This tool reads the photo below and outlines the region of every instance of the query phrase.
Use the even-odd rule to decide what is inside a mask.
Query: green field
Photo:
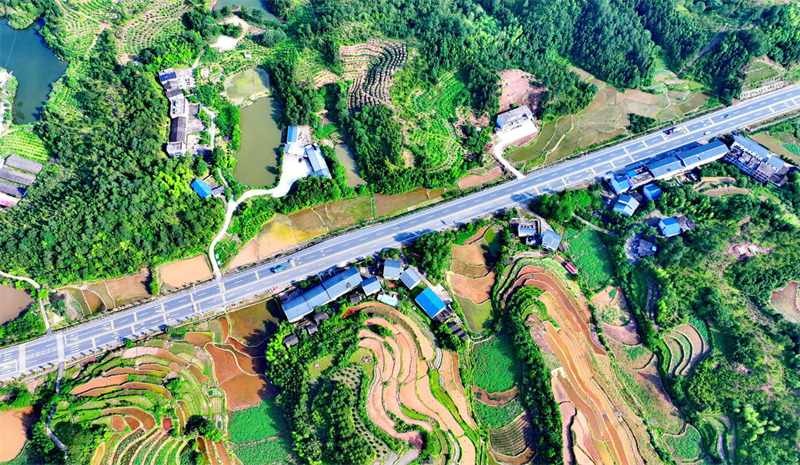
[[[570,256],[579,270],[579,274],[591,290],[598,290],[606,286],[610,281],[613,275],[613,268],[606,247],[602,241],[600,232],[590,228],[586,228],[579,231],[571,230],[566,230],[565,239],[569,245]]]
[[[523,413],[524,409],[518,398],[517,398],[502,406],[490,406],[479,401],[474,403],[475,407],[475,415],[477,420],[481,423],[491,428],[500,428],[507,425]]]
[[[50,158],[42,140],[26,126],[24,126],[0,138],[0,156],[15,155],[42,163],[46,163]]]
[[[455,299],[457,300],[466,319],[470,330],[475,333],[481,333],[488,329],[491,325],[491,318],[492,308],[490,300],[480,304],[476,304],[469,299],[454,294]]]
[[[257,441],[274,436],[285,429],[281,415],[278,409],[274,404],[272,400],[267,399],[263,401],[259,405],[246,409],[231,413],[229,427],[229,437],[232,442],[241,443],[248,443]]]
[[[519,381],[521,376],[519,363],[516,358],[512,344],[507,335],[501,332],[496,336],[485,342],[475,345],[473,353],[474,375],[474,380],[477,385],[488,392],[499,392],[506,391],[514,387]]]
[[[688,425],[685,434],[677,437],[673,436],[664,436],[664,441],[671,451],[672,449],[674,459],[679,463],[695,462],[702,453],[702,445],[700,433],[693,427]]]
[[[255,465],[290,464],[295,463],[291,455],[291,449],[285,440],[279,438],[272,440],[268,440],[247,444],[233,444],[232,448],[236,455],[244,464]]]

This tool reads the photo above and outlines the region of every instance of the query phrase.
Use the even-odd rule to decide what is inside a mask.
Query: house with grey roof
[[[299,343],[299,338],[294,334],[290,334],[286,336],[285,336],[283,340],[284,345],[288,348],[293,346]]]
[[[318,145],[314,144],[305,146],[305,154],[312,168],[312,173],[314,176],[331,178],[331,174]]]
[[[306,330],[309,335],[310,335],[314,334],[318,332],[318,327],[316,324],[312,323],[310,323],[310,324],[306,326]]]
[[[496,126],[500,131],[509,131],[521,126],[526,122],[531,121],[535,118],[529,106],[525,105],[517,108],[506,111],[497,115]]]
[[[408,267],[403,273],[400,277],[401,282],[409,289],[412,289],[422,282],[422,276],[412,267]]]
[[[330,317],[328,313],[323,311],[324,312],[319,312],[312,315],[312,318],[316,324],[319,324],[323,321],[328,320]]]
[[[316,308],[322,306],[357,288],[362,282],[362,278],[357,269],[351,268],[329,278],[321,283],[282,304],[282,308],[289,322],[295,322],[312,312]]]
[[[0,178],[18,184],[25,186],[30,186],[33,182],[35,180],[35,176],[31,174],[25,172],[19,171],[5,167],[1,167],[0,170]]]
[[[402,263],[398,260],[388,260],[388,259],[384,261],[384,267],[383,278],[393,280],[399,279],[402,271]]]
[[[20,198],[24,197],[26,192],[26,188],[19,186],[13,184],[5,181],[0,181],[0,192],[7,194],[14,197]]]
[[[788,180],[788,174],[791,167],[778,156],[769,152],[771,151],[750,139],[742,136],[734,136],[734,142],[731,147],[730,152],[725,156],[725,160],[738,168],[743,172],[754,179],[759,182],[769,182],[780,187]]]
[[[169,143],[183,142],[185,145],[186,141],[186,134],[187,120],[185,116],[181,116],[172,119],[171,123]]]

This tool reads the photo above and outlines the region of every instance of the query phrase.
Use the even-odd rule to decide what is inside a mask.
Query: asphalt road
[[[172,325],[240,302],[270,290],[375,253],[383,249],[405,244],[426,233],[453,227],[500,210],[528,202],[537,195],[561,190],[593,180],[609,172],[640,164],[663,153],[693,142],[703,141],[800,108],[800,86],[792,86],[741,103],[710,115],[683,123],[671,136],[658,133],[645,136],[565,162],[545,167],[520,178],[404,217],[335,237],[285,257],[242,272],[223,276],[221,280],[210,282],[166,297],[16,346],[0,349],[0,381],[5,380],[115,346],[126,339],[155,332],[167,325]],[[287,265],[287,270],[271,274],[270,268],[279,264]],[[289,258],[294,259],[294,267],[288,265]]]

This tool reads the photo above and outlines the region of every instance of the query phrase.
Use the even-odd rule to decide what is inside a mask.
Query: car
[[[271,272],[274,273],[276,273],[286,269],[286,266],[284,265],[278,265],[276,266],[271,268]]]
[[[728,114],[726,114],[722,117],[725,119],[729,118],[731,116]]]
[[[664,132],[666,135],[670,135],[674,133],[676,129],[677,128],[673,127],[664,131]]]
[[[702,134],[707,135],[711,134],[711,131],[706,131]]]

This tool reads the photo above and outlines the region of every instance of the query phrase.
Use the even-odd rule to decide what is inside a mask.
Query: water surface
[[[235,179],[248,186],[255,187],[272,187],[277,181],[279,157],[278,150],[281,143],[282,132],[278,126],[277,121],[279,114],[279,108],[272,98],[265,97],[257,100],[252,104],[241,109],[241,146],[236,155],[237,163],[234,173]]]
[[[347,187],[357,187],[366,184],[366,181],[360,176],[360,172],[352,148],[346,143],[344,144],[336,144],[335,149],[338,160],[346,169],[347,183]]]
[[[0,285],[0,325],[15,319],[34,302],[27,292],[8,286]]]
[[[233,8],[237,6],[245,6],[249,10],[259,10],[263,12],[266,20],[279,21],[279,19],[270,12],[262,0],[216,0],[213,7],[213,11],[217,11],[226,6]]]
[[[11,72],[19,82],[13,110],[13,122],[18,125],[32,122],[37,119],[53,83],[62,76],[68,64],[57,59],[55,55],[46,45],[43,39],[32,26],[22,30],[16,30],[10,27],[6,21],[0,21],[0,66]]]

